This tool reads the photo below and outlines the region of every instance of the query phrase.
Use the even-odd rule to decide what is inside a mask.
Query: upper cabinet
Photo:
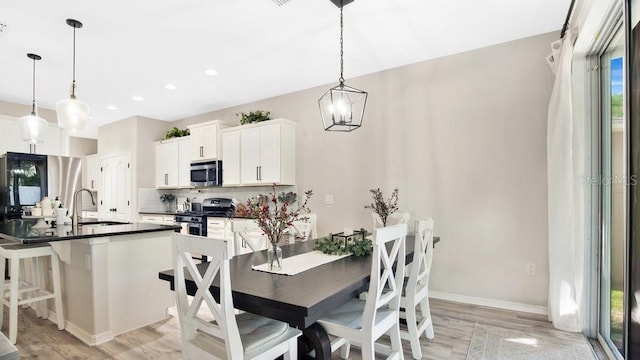
[[[162,189],[173,188],[183,188],[190,187],[190,165],[192,158],[192,140],[190,136],[178,138],[155,143],[155,179],[156,188]]]
[[[192,148],[191,153],[191,161],[196,162],[201,161],[216,160],[221,157],[220,141],[219,140],[220,130],[229,126],[218,120],[206,122],[188,126],[191,136],[191,144]]]
[[[100,166],[100,158],[97,154],[87,156],[83,159],[82,176],[83,187],[92,191],[98,191],[100,186],[101,175]]]
[[[223,153],[223,186],[245,186],[270,184],[285,185],[295,185],[295,123],[285,119],[275,119],[254,124],[241,126],[223,131],[222,141]]]
[[[237,186],[241,185],[240,154],[240,132],[239,128],[236,127],[223,130],[221,138],[222,142],[222,162],[223,186]]]

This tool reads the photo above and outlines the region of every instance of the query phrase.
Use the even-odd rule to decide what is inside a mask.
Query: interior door
[[[100,219],[112,219],[115,213],[111,210],[116,207],[112,199],[112,195],[115,191],[114,178],[113,174],[115,170],[111,158],[102,158],[100,162],[101,170],[101,191],[98,192],[99,201],[98,208]]]
[[[121,155],[123,156],[118,156],[113,159],[115,171],[114,178],[115,193],[113,194],[114,198],[115,212],[115,219],[122,221],[130,221],[131,189],[131,182],[129,156],[127,155]]]

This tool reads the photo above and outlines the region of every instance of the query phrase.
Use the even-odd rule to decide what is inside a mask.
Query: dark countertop
[[[180,230],[180,226],[143,223],[123,223],[111,222],[107,225],[103,225],[110,222],[88,221],[80,221],[82,225],[75,229],[70,225],[66,225],[62,227],[52,228],[51,227],[38,229],[32,228],[36,224],[36,220],[30,219],[18,219],[0,222],[0,237],[9,240],[29,244],[48,242],[91,238],[134,234],[151,232]]]
[[[158,211],[139,211],[139,214],[159,215],[173,216],[177,213],[176,212]]]

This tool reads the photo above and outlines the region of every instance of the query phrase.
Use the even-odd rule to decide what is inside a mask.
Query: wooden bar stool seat
[[[47,299],[54,299],[57,326],[59,330],[64,330],[64,321],[60,279],[59,257],[48,243],[38,244],[5,243],[0,243],[0,260],[8,260],[10,280],[3,282],[1,302],[9,308],[9,339],[12,344],[16,344],[17,332],[18,306],[35,303],[34,307],[39,317],[48,318]],[[50,257],[52,278],[52,291],[47,290],[45,286],[45,275],[48,271],[44,260]],[[24,260],[31,260],[32,272],[30,279],[26,278],[24,270]],[[0,278],[5,279],[5,267],[0,265]],[[3,321],[3,311],[0,311],[0,328]]]

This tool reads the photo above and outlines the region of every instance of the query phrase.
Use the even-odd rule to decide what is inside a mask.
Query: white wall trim
[[[104,332],[100,334],[92,335],[87,332],[78,326],[67,320],[65,323],[65,330],[70,333],[83,342],[88,345],[93,346],[102,344],[107,342],[113,340],[114,337],[111,331]],[[57,324],[56,321],[56,315],[54,311],[49,310],[48,316],[48,320],[49,320]]]
[[[434,291],[429,291],[429,297],[437,299],[469,304],[492,307],[496,308],[544,315],[548,315],[548,311],[546,306],[541,306],[521,303],[498,300],[450,293]]]

